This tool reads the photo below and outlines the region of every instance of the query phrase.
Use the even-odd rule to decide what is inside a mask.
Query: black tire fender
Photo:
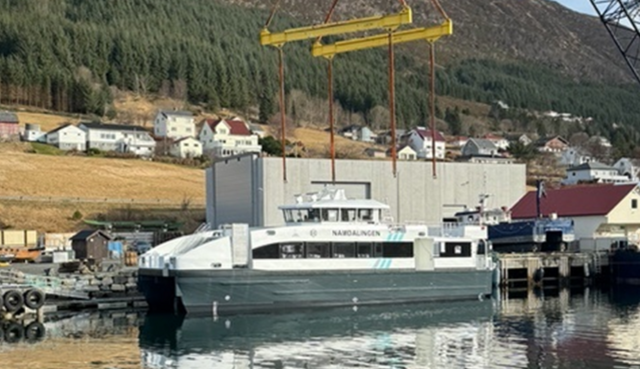
[[[45,332],[45,327],[41,322],[35,321],[27,325],[24,329],[24,336],[27,341],[31,343],[34,343],[42,340],[45,336],[46,330]]]
[[[17,290],[9,290],[3,296],[4,300],[3,304],[7,312],[12,313],[17,311],[21,309],[24,305],[24,299],[22,294]]]
[[[31,309],[36,310],[43,306],[45,302],[45,294],[41,291],[37,289],[30,289],[25,292],[23,297],[24,299],[24,303],[27,307]]]
[[[24,335],[24,331],[22,326],[15,322],[9,322],[5,327],[4,331],[5,341],[8,343],[17,343],[21,341]]]

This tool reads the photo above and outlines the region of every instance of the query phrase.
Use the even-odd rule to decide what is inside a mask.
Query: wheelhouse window
[[[334,243],[334,258],[354,258],[355,256],[355,243]]]
[[[356,221],[356,210],[354,209],[341,209],[341,220],[344,222],[352,222]]]
[[[332,222],[338,222],[338,209],[322,209],[321,213],[322,215],[322,219],[323,221]]]
[[[304,258],[304,243],[284,243],[280,245],[280,252],[281,258],[292,259]]]
[[[280,257],[279,252],[280,244],[271,244],[273,245],[268,245],[257,248],[253,250],[253,259],[279,259]]]
[[[307,258],[331,258],[331,246],[329,242],[325,243],[306,243],[307,249]]]
[[[373,210],[371,209],[359,209],[358,212],[358,220],[367,222],[368,221],[372,221],[373,219]]]
[[[372,251],[373,251],[371,243],[358,243],[356,247],[357,254],[355,255],[359,258],[370,258],[373,256]]]

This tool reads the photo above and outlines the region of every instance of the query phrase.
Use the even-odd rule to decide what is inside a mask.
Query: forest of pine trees
[[[0,103],[29,105],[61,111],[108,115],[112,88],[170,96],[215,109],[221,107],[243,110],[250,106],[259,107],[261,120],[266,120],[277,111],[276,102],[277,80],[276,51],[259,45],[258,35],[266,16],[265,11],[249,9],[211,0],[129,0],[107,1],[72,0],[5,0],[0,5]],[[437,88],[439,94],[488,103],[499,99],[514,107],[541,110],[552,110],[593,117],[598,126],[591,131],[613,137],[612,123],[627,123],[637,128],[640,106],[637,102],[638,86],[617,86],[575,81],[548,67],[524,62],[503,62],[488,60],[461,60],[437,70]],[[337,57],[335,61],[336,98],[344,109],[366,115],[374,107],[387,105],[387,62],[385,50],[371,50]],[[398,119],[400,126],[424,125],[427,119],[427,76],[425,63],[400,48],[396,58]],[[312,96],[326,97],[326,61],[311,58],[308,43],[285,45],[287,92],[296,89]],[[282,29],[296,24],[294,20],[280,14],[270,29]]]

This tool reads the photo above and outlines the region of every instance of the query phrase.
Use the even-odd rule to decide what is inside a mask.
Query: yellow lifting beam
[[[260,34],[260,43],[264,46],[272,46],[279,47],[288,42],[298,41],[315,38],[369,30],[382,28],[385,29],[394,29],[404,24],[412,24],[412,13],[410,7],[406,6],[399,13],[390,15],[369,17],[339,22],[321,24],[312,26],[292,29],[277,33],[271,33],[265,27]]]
[[[389,34],[383,34],[341,41],[332,44],[324,45],[320,43],[315,43],[312,48],[312,55],[316,57],[332,57],[337,54],[366,49],[387,46],[389,43]],[[441,25],[431,27],[411,29],[404,31],[397,31],[392,34],[392,43],[394,44],[410,42],[422,40],[433,42],[444,36],[451,35],[453,32],[452,20],[446,19]]]

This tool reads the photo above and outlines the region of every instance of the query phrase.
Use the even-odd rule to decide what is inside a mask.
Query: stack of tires
[[[45,294],[41,291],[37,289],[28,289],[24,291],[17,289],[9,289],[0,296],[0,306],[8,313],[14,314],[24,310],[25,307],[35,311],[39,309],[45,304]]]
[[[5,315],[11,317],[26,311],[26,309],[37,310],[41,308],[45,302],[45,294],[41,291],[37,289],[29,289],[25,290],[15,289],[9,289],[0,294],[0,311]],[[45,328],[42,323],[35,321],[28,323],[12,320],[4,320],[0,316],[0,342],[15,343],[20,342],[24,340],[30,343],[38,342],[44,338],[45,332]]]

